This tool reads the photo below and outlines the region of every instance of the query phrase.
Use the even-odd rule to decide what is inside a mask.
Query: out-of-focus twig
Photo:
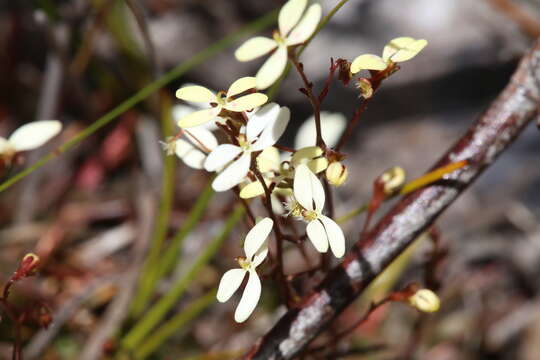
[[[325,279],[302,303],[298,308],[290,309],[267,334],[256,343],[243,359],[291,359],[300,354],[311,341],[322,331],[354,300],[361,294],[377,275],[383,271],[399,254],[405,250],[418,235],[432,225],[441,213],[504,151],[538,113],[538,104],[540,97],[540,40],[524,57],[508,85],[476,123],[447,152],[432,168],[437,168],[456,161],[468,160],[469,165],[446,176],[444,180],[418,190],[405,197],[392,208],[366,236],[359,240],[349,252],[342,263],[331,271]]]
[[[533,38],[540,36],[540,21],[536,19],[528,13],[521,7],[513,2],[509,0],[488,0],[489,3],[497,10],[516,23],[523,32],[530,37]]]

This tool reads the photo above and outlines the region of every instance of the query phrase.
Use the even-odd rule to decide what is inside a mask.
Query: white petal
[[[225,109],[236,112],[248,111],[260,106],[266,103],[268,99],[267,95],[260,93],[252,93],[247,95],[246,95],[234,100],[227,102],[224,106]]]
[[[247,271],[243,269],[232,269],[223,274],[219,284],[217,293],[216,297],[219,302],[226,302],[236,291],[240,286],[244,278]]]
[[[222,144],[217,147],[209,154],[205,163],[204,168],[208,171],[215,171],[225,166],[229,162],[242,152],[241,148],[235,145],[229,144]]]
[[[25,151],[34,149],[41,146],[60,132],[62,128],[62,124],[58,121],[54,120],[43,120],[41,121],[31,122],[20,127],[9,137],[9,141],[16,151]]]
[[[196,85],[191,86],[186,86],[181,88],[176,91],[176,97],[183,100],[187,101],[198,102],[206,102],[208,103],[216,101],[216,96],[213,92],[206,88],[202,86]]]
[[[324,190],[322,185],[318,178],[313,174],[305,164],[300,164],[295,170],[294,181],[293,185],[294,195],[296,199],[302,206],[308,210],[315,210],[320,212],[324,206],[325,198]]]
[[[330,147],[334,147],[344,131],[346,124],[346,119],[344,115],[340,113],[321,112],[321,131],[324,142]],[[310,116],[300,127],[295,138],[295,148],[300,149],[305,147],[314,146],[316,143],[316,129],[314,116]]]
[[[319,215],[319,219],[323,224],[325,228],[327,235],[328,241],[331,249],[334,255],[339,258],[345,254],[345,238],[342,230],[336,222],[329,218],[323,215]]]
[[[318,252],[324,253],[327,252],[329,246],[328,241],[327,235],[324,227],[322,223],[318,220],[314,220],[307,224],[306,230],[308,237]]]
[[[309,7],[304,16],[297,25],[286,38],[286,42],[288,46],[300,44],[304,42],[313,34],[317,27],[320,21],[322,14],[322,7],[318,4],[314,4]]]
[[[311,161],[315,158],[319,157],[323,154],[323,150],[319,147],[315,146],[307,146],[309,147],[300,148],[292,155],[291,160],[293,166],[295,167],[301,164],[306,164]]]
[[[258,252],[254,255],[252,263],[253,268],[255,268],[259,266],[266,258],[268,253],[268,248],[269,247],[265,246],[261,248],[260,248]]]
[[[217,107],[201,110],[192,113],[180,119],[177,123],[178,126],[182,128],[188,128],[198,126],[207,122],[215,118],[221,111],[221,107],[217,105]]]
[[[254,151],[262,150],[268,147],[272,146],[277,142],[284,132],[288,124],[290,117],[290,110],[286,107],[281,107],[278,113],[277,118],[265,127],[258,140],[253,144],[252,149]]]
[[[355,58],[351,64],[350,68],[351,74],[355,74],[364,69],[367,70],[382,70],[386,69],[387,65],[386,61],[380,57],[376,55],[370,54],[364,54]]]
[[[187,137],[196,147],[200,148],[201,146],[205,149],[212,150],[218,146],[217,140],[213,133],[209,130],[202,126],[197,127],[193,127],[185,130],[186,139]]]
[[[235,321],[240,323],[245,321],[251,314],[254,310],[259,300],[261,292],[261,283],[259,278],[255,271],[249,271],[249,277],[248,282],[235,312]]]
[[[258,156],[256,160],[259,171],[263,173],[274,171],[279,171],[280,165],[280,157],[279,150],[272,146],[264,149]]]
[[[0,137],[0,155],[8,152],[15,151],[12,146],[6,138]]]
[[[277,103],[272,102],[265,105],[252,114],[249,118],[249,120],[246,126],[246,136],[248,141],[252,141],[256,139],[261,133],[266,126],[270,123],[274,121],[278,116],[280,107]]]
[[[256,75],[257,83],[257,88],[261,90],[265,89],[269,87],[276,82],[283,72],[286,66],[287,60],[287,50],[286,46],[279,46],[277,50],[270,56],[259,70]]]
[[[235,52],[235,56],[237,60],[243,62],[252,60],[261,56],[275,49],[278,45],[275,40],[265,37],[260,36],[249,39],[240,46]]]
[[[291,0],[284,4],[279,13],[278,21],[280,33],[282,36],[286,36],[289,32],[298,22],[307,5],[307,0]]]
[[[242,182],[245,178],[248,173],[251,160],[251,153],[244,153],[240,158],[232,163],[217,176],[214,180],[212,184],[213,189],[218,192],[224,191],[228,190]]]
[[[255,77],[244,77],[239,79],[232,83],[227,92],[227,97],[230,97],[241,93],[248,90],[256,87],[256,81]]]
[[[393,39],[384,47],[383,52],[383,57],[384,61],[391,60],[395,62],[401,62],[409,60],[416,56],[427,44],[427,41],[424,39],[416,40],[410,37],[400,37]]]
[[[206,155],[191,144],[184,140],[180,139],[176,141],[175,150],[176,155],[188,166],[192,168],[198,169],[202,169],[204,163],[206,159]]]
[[[284,215],[285,213],[285,209],[282,203],[277,196],[276,197],[274,193],[272,193],[271,198],[271,202],[272,208],[275,214],[280,215]]]
[[[241,191],[240,192],[240,197],[243,199],[247,199],[262,195],[264,194],[264,188],[261,183],[257,180],[243,187]],[[269,180],[268,182],[267,180],[267,187],[270,183]]]
[[[245,240],[244,245],[244,249],[247,259],[251,261],[253,256],[261,247],[264,243],[272,229],[273,225],[273,220],[267,217],[257,223],[248,233]]]

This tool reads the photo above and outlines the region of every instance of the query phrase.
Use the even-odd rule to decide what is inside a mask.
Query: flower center
[[[307,221],[310,222],[317,219],[318,217],[318,216],[317,212],[310,210],[304,210],[302,213],[303,218]]]
[[[216,98],[216,102],[220,105],[222,106],[226,104],[226,93],[225,91],[221,91],[217,93]]]
[[[249,151],[251,146],[251,143],[247,141],[246,135],[244,134],[239,134],[237,138],[239,145],[244,151]]]
[[[279,44],[277,45],[285,45],[285,38],[280,34],[278,30],[274,30],[273,34],[273,38],[275,42]]]
[[[237,261],[240,267],[244,270],[248,271],[252,265],[250,261],[244,257],[239,257],[238,256]]]

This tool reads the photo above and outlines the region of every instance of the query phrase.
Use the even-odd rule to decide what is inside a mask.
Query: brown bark
[[[507,86],[475,124],[447,152],[432,168],[436,168],[461,160],[467,160],[469,165],[450,174],[443,180],[412,193],[396,204],[364,238],[359,240],[348,253],[342,263],[331,271],[320,285],[316,287],[311,295],[307,296],[299,307],[289,310],[268,333],[256,343],[244,359],[291,359],[297,355],[353,301],[357,298],[376,276],[380,273],[422,232],[432,225],[437,218],[513,141],[537,114],[540,84],[540,40],[523,58]]]

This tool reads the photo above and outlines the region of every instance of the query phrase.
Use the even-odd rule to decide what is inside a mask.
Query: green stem
[[[200,271],[210,260],[215,255],[238,221],[241,219],[245,212],[243,206],[238,206],[233,213],[227,220],[222,229],[219,235],[214,238],[207,246],[204,251],[195,261],[187,273],[176,282],[171,288],[145,315],[126,335],[122,341],[122,346],[129,351],[133,351],[140,343],[155,327],[164,317],[177,303],[188,287],[197,277]]]
[[[121,103],[116,107],[98,119],[79,133],[50,153],[44,156],[30,166],[0,184],[0,192],[2,192],[43,166],[57,156],[67,151],[109,123],[117,117],[137,104],[149,96],[156,91],[187,72],[230,46],[242,37],[260,31],[274,23],[277,16],[277,11],[274,11],[250,23],[238,31],[223,38],[196,54],[188,60],[180,64],[164,75],[140,90],[131,97]]]
[[[169,338],[176,333],[187,323],[192,320],[208,307],[216,301],[216,295],[217,289],[212,289],[203,296],[193,301],[184,307],[182,311],[178,313],[154,331],[150,337],[138,347],[135,349],[134,354],[136,359],[144,359],[155,351]]]

